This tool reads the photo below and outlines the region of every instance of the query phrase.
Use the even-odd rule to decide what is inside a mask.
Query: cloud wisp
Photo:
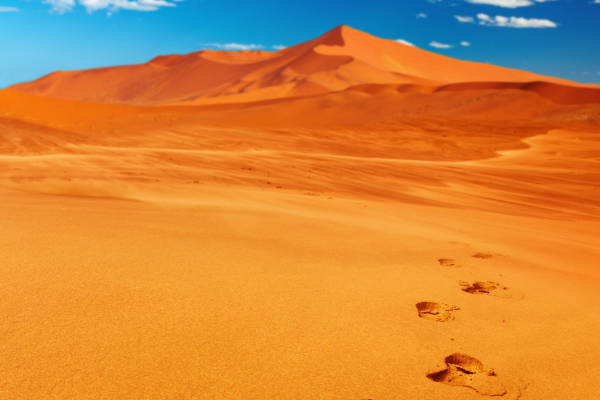
[[[555,22],[545,19],[541,19],[533,18],[529,19],[521,17],[509,17],[499,16],[491,17],[485,14],[480,13],[477,16],[481,25],[502,27],[519,28],[555,28],[558,26]]]
[[[464,23],[474,23],[474,18],[470,16],[462,16],[456,15],[454,16],[459,22]]]
[[[417,47],[412,43],[403,39],[396,39],[395,41],[402,44],[414,47]]]
[[[21,10],[15,7],[4,7],[0,6],[0,12],[8,13],[11,12],[18,12]]]
[[[553,0],[464,0],[473,4],[477,4],[497,6],[505,8],[514,8],[531,6],[537,3],[543,3],[547,1],[555,1]],[[597,3],[600,0],[596,0]]]
[[[70,11],[78,4],[86,8],[87,12],[92,13],[99,10],[106,9],[111,13],[115,12],[121,9],[125,10],[142,11],[156,11],[163,7],[176,7],[175,3],[165,0],[76,0],[45,0],[44,3],[49,4],[51,7],[52,12],[60,14]],[[176,2],[181,0],[172,0]]]
[[[219,49],[230,51],[256,50],[263,49],[265,46],[258,44],[251,44],[229,43],[206,43],[202,45],[204,46],[213,47]],[[272,47],[276,48],[275,46]]]
[[[440,49],[447,49],[455,47],[453,45],[441,43],[436,41],[431,41],[433,42],[429,43],[429,46]]]
[[[470,42],[464,41],[460,42],[460,45],[466,47],[467,47],[471,46]]]
[[[230,43],[202,43],[201,46],[209,47],[214,48],[221,50],[232,51],[249,51],[260,50],[270,48],[277,51],[282,50],[287,48],[287,46],[279,45],[265,46],[261,44],[252,44]]]

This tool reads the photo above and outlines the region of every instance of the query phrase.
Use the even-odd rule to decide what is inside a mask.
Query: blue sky
[[[278,0],[44,0],[0,0],[0,87],[38,78],[52,71],[79,69],[146,62],[157,55],[192,52],[204,48],[232,49],[258,47],[270,50],[277,46],[289,46],[315,38],[338,25],[345,24],[383,38],[405,40],[421,48],[460,59],[490,63],[583,82],[600,84],[600,0]]]

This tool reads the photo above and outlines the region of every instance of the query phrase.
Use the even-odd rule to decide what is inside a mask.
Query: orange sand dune
[[[484,91],[521,90],[533,92],[544,98],[546,98],[557,104],[596,104],[600,103],[600,87],[577,87],[547,82],[471,82],[467,83],[458,83],[441,86],[433,86],[406,84],[404,85],[380,85],[372,84],[356,85],[347,90],[362,91],[371,94],[376,94],[391,90],[395,90],[401,93],[436,93],[446,91]]]
[[[173,399],[476,400],[489,399],[526,400],[599,399],[596,377],[599,368],[600,294],[600,106],[597,89],[538,80],[527,73],[450,60],[342,27],[316,40],[276,53],[207,53],[157,58],[149,65],[98,70],[116,79],[115,91],[95,97],[88,71],[52,84],[44,94],[71,93],[93,101],[155,103],[172,101],[186,89],[171,71],[213,71],[212,80],[196,81],[197,97],[230,94],[240,103],[154,106],[101,104],[38,96],[13,90],[0,91],[0,322],[0,399]],[[428,57],[457,67],[438,70]],[[131,83],[130,71],[138,71],[143,83]],[[151,92],[142,89],[154,79],[157,84]],[[471,75],[474,81],[455,83]]]
[[[50,97],[101,103],[147,105],[187,102],[194,102],[198,104],[232,102],[248,102],[268,99],[316,95],[340,91],[357,84],[408,84],[437,85],[446,83],[488,81],[511,81],[520,82],[543,81],[580,86],[573,82],[490,65],[456,60],[393,41],[381,39],[345,26],[340,26],[318,38],[274,53],[259,51],[230,52],[205,50],[185,55],[160,56],[145,64],[103,68],[89,70],[56,72],[35,81],[11,86],[10,90]]]
[[[547,83],[471,83],[440,86],[406,85],[357,85],[344,91],[318,96],[257,102],[252,103],[228,104],[198,107],[185,118],[196,123],[251,127],[302,126],[306,127],[347,126],[393,122],[407,118],[433,117],[438,118],[479,118],[503,120],[510,114],[510,121],[534,119],[543,130],[549,121],[569,123],[576,121],[598,121],[600,106],[600,89],[572,87]],[[173,110],[185,110],[185,107],[173,107]]]

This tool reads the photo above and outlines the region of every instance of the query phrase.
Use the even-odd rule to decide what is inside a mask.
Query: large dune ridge
[[[345,399],[352,400],[425,399],[600,399],[596,376],[599,365],[600,297],[600,89],[499,67],[450,59],[341,26],[312,41],[273,53],[203,51],[185,56],[158,57],[149,64],[56,74],[0,92],[0,293],[0,399]]]
[[[26,93],[64,99],[115,104],[154,105],[185,102],[200,103],[244,102],[322,94],[340,91],[359,84],[415,84],[436,85],[460,82],[496,81],[517,82],[542,81],[563,84],[578,85],[566,80],[538,75],[532,73],[485,64],[457,60],[393,41],[378,38],[346,26],[340,26],[314,40],[275,52],[267,52],[263,50],[235,52],[205,50],[185,55],[160,56],[144,64],[93,69],[89,70],[56,72],[35,81],[13,85],[9,89]]]

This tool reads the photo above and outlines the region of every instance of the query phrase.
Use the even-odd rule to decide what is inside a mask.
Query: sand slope
[[[393,161],[385,159],[328,157],[310,152],[294,155],[277,151],[256,152],[146,149],[141,142],[135,149],[94,148],[87,156],[2,158],[3,186],[24,190],[49,190],[87,197],[56,196],[0,191],[1,231],[11,233],[1,242],[0,283],[5,301],[0,305],[3,362],[0,398],[220,399],[305,398],[342,399],[485,399],[484,393],[506,393],[502,398],[525,399],[596,398],[600,393],[593,383],[599,351],[595,339],[600,319],[590,304],[598,304],[600,249],[597,244],[598,199],[593,195],[599,176],[589,155],[597,153],[596,134],[557,132],[547,141],[531,141],[533,148],[508,154],[496,160],[462,163]],[[495,371],[495,376],[461,386],[444,385],[426,377],[445,369],[444,358],[457,352],[470,355]],[[459,308],[447,322],[419,318],[417,304],[421,302],[445,303]],[[510,297],[466,293],[460,283],[495,281],[509,289]],[[90,198],[93,186],[136,201]],[[260,186],[239,188],[244,173],[258,174]],[[50,175],[49,163],[66,168],[65,178]],[[379,191],[399,191],[396,196],[370,200]],[[453,258],[460,267],[440,265],[441,258]],[[18,174],[19,181],[6,186],[7,174]],[[556,158],[556,142],[565,153]],[[185,182],[192,175],[202,183]],[[564,192],[572,198],[552,198]],[[480,253],[489,254],[490,258],[472,257]],[[304,176],[288,173],[300,169]]]
[[[232,52],[205,50],[185,55],[174,55],[157,57],[145,64],[103,68],[79,71],[62,71],[53,73],[35,81],[11,86],[10,90],[51,97],[92,102],[120,104],[151,105],[185,102],[192,102],[196,104],[245,102],[269,99],[316,95],[340,91],[357,84],[414,84],[435,85],[460,82],[495,81],[523,82],[540,81],[577,85],[568,81],[490,65],[456,60],[393,41],[381,39],[346,26],[340,26],[318,38],[274,53],[261,51]]]

